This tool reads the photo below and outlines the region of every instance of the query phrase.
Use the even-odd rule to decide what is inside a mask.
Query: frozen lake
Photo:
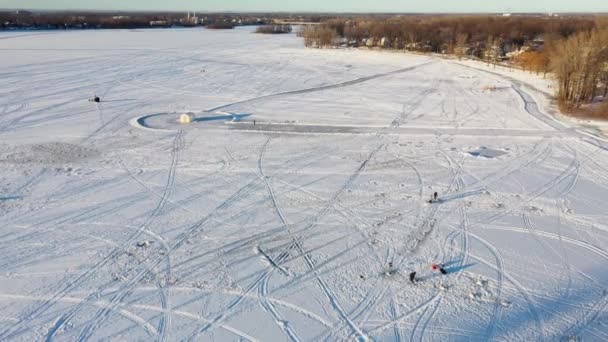
[[[134,340],[307,341],[330,340],[427,341],[509,341],[608,340],[608,154],[606,141],[550,118],[550,100],[528,85],[546,82],[518,73],[508,76],[437,57],[375,51],[306,49],[295,35],[256,35],[248,28],[225,31],[195,29],[0,33],[0,340]],[[191,112],[191,124],[177,124],[178,115]],[[430,270],[433,263],[445,264],[446,275]],[[417,284],[407,278],[415,270]],[[87,101],[97,94],[101,103]]]

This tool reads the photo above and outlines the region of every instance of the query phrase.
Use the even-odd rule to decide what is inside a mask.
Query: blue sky
[[[327,11],[350,12],[608,12],[608,0],[465,0],[316,0],[0,0],[0,8],[43,9],[64,9],[71,10],[86,9],[109,10],[173,10],[180,11],[187,10],[210,11],[310,11],[323,12]]]

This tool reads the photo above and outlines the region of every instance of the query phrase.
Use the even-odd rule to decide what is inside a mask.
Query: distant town
[[[78,12],[38,12],[19,10],[6,11],[0,11],[0,30],[36,30],[77,29],[120,29],[153,28],[189,27],[204,26],[210,28],[233,28],[237,26],[254,25],[262,25],[274,23],[283,23],[320,22],[325,16],[318,15],[260,14],[244,14],[230,13],[226,14],[210,13],[198,13],[194,11],[178,13],[130,13]]]

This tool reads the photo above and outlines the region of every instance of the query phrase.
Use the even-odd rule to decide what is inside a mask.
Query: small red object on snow
[[[439,268],[437,264],[433,263],[431,267],[433,271],[434,270],[437,270]]]

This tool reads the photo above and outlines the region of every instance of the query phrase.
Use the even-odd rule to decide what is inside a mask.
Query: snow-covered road
[[[55,32],[39,35],[0,32],[0,340],[196,340],[307,341],[328,340],[431,341],[445,340],[554,341],[563,339],[608,340],[608,150],[604,139],[547,116],[549,101],[518,75],[507,76],[436,57],[369,51],[304,49],[296,35],[259,36],[243,28],[227,32],[195,29]],[[178,114],[192,112],[196,119],[189,125],[176,124]],[[449,275],[431,271],[431,263],[443,263]],[[411,285],[407,274],[416,270],[420,282]],[[427,203],[434,191],[439,194],[437,203]],[[102,103],[86,101],[96,93]]]

